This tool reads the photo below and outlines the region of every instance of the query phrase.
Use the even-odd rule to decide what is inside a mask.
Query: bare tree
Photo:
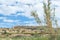
[[[52,34],[50,34],[52,38],[53,35],[54,39],[52,40],[56,40],[55,36],[55,32],[53,27],[52,26],[51,14],[52,10],[51,12],[51,5],[50,7],[51,3],[51,0],[47,0],[47,5],[44,1],[43,3],[43,7],[45,15],[46,20],[45,18],[47,25],[47,27],[48,31]],[[37,12],[32,12],[32,16],[34,16],[36,21],[37,21],[38,24],[42,23],[41,22],[37,14],[35,13]],[[56,19],[55,22],[57,22]],[[55,13],[55,8],[54,11]],[[54,16],[55,16],[55,15],[54,14]],[[56,23],[56,25],[57,25],[57,24]]]
[[[51,4],[50,0],[48,0],[48,4],[47,6],[45,2],[43,2],[44,8],[44,12],[46,16],[46,22],[47,20],[46,24],[47,22],[47,27],[50,32],[50,33],[54,33],[53,27],[52,26],[51,15],[51,9],[50,4]]]
[[[41,25],[41,21],[40,18],[39,18],[37,13],[35,12],[37,11],[32,11],[31,14],[32,17],[33,15],[35,19],[38,24]]]
[[[55,31],[52,26],[51,14],[51,5],[50,7],[51,3],[50,1],[52,0],[47,0],[48,2],[48,3],[47,5],[44,1],[43,3],[44,7],[44,12],[46,16],[46,22],[47,20],[46,24],[47,22],[47,27],[49,31],[51,34],[50,33],[51,37],[50,40],[57,40],[56,37]],[[58,25],[57,22],[57,20],[55,20],[56,27]],[[54,13],[53,17],[55,17],[55,7],[54,9]]]

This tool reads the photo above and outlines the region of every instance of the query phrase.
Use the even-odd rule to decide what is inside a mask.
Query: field
[[[50,37],[46,36],[47,37],[43,36],[45,37],[41,36],[33,36],[29,37],[18,37],[8,38],[10,37],[0,38],[0,40],[50,40],[52,40],[48,38]],[[60,37],[58,37],[57,40],[60,40]]]
[[[11,38],[8,37],[4,38],[0,38],[0,40],[47,40],[49,39],[45,37],[41,38],[43,37],[19,37]]]

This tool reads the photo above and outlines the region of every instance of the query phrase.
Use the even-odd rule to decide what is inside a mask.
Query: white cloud
[[[51,1],[53,5],[55,5],[60,6],[60,1]]]
[[[3,22],[13,23],[14,22],[19,22],[19,20],[15,20],[9,19],[3,19]]]
[[[17,22],[16,25],[20,25],[21,27],[21,25],[26,26],[38,26],[38,24],[36,22],[32,21],[24,21],[26,22],[21,23],[23,22]]]
[[[17,11],[23,11],[26,12],[23,15],[30,18],[34,18],[31,16],[30,11],[31,11],[30,7],[27,6],[27,5],[23,5],[24,6],[20,5],[20,6],[16,5],[15,6],[7,6],[7,3],[8,5],[13,4],[14,2],[18,1],[18,2],[26,3],[29,4],[30,3],[34,4],[34,3],[39,3],[40,2],[40,0],[36,0],[36,1],[35,0],[24,0],[22,1],[22,0],[7,0],[5,1],[5,0],[0,0],[0,3],[4,4],[0,6],[0,13],[5,15],[16,14]],[[36,8],[37,9],[37,8],[40,8],[39,4],[37,4],[35,8],[33,7],[35,9]],[[39,7],[37,7],[38,5]],[[19,15],[18,13],[17,15]],[[40,5],[41,5],[41,4]],[[37,7],[37,8],[36,8]],[[21,15],[22,15],[22,14]]]
[[[6,19],[6,17],[0,17],[0,19]]]
[[[56,9],[56,13],[55,11],[57,17],[60,18],[60,14],[59,16],[60,12],[60,7],[57,7]]]
[[[19,2],[26,4],[35,4],[40,2],[42,0],[16,0]]]
[[[17,1],[15,0],[0,0],[0,4],[9,5],[13,4]]]
[[[5,22],[14,22],[14,20],[5,20],[7,19],[3,20]]]
[[[0,7],[0,12],[1,10],[0,14],[8,15],[13,14],[15,14],[18,8],[19,7],[13,6],[15,7],[10,6],[2,5]]]
[[[23,13],[21,14],[17,14],[16,16],[20,15],[23,16],[30,18],[34,18],[33,15],[32,17],[30,13]]]

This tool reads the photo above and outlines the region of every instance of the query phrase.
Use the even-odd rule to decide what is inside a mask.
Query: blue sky
[[[34,19],[34,18],[35,17],[31,16],[31,12],[32,10],[36,10],[38,14],[40,19],[44,22],[42,19],[43,19],[43,14],[44,14],[43,10],[43,6],[42,1],[44,0],[0,0],[0,27],[11,27],[17,25],[27,25],[31,26],[29,25],[37,26],[38,25]],[[52,3],[51,7],[54,8],[52,7],[56,7],[56,11],[55,14],[56,12],[56,17],[58,21],[58,25],[60,22],[60,14],[59,16],[60,10],[60,1],[58,0],[53,0],[51,1]]]

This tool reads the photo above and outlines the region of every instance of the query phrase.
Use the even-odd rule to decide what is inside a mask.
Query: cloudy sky
[[[43,19],[43,12],[44,14],[43,9],[43,2],[42,4],[43,0],[0,0],[0,27],[11,27],[17,25],[34,25],[32,26],[38,25],[35,20],[33,16],[31,16],[31,12],[32,10],[36,10],[38,14],[40,19],[44,22],[42,19]],[[56,11],[55,14],[56,12],[56,17],[58,21],[59,24],[60,20],[60,14],[59,16],[60,10],[60,1],[58,0],[53,0],[51,1],[52,3],[51,7],[54,8],[52,7],[56,7]]]

